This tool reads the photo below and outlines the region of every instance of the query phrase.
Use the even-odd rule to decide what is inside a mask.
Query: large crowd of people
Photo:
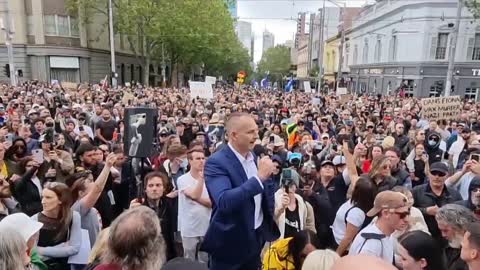
[[[289,93],[267,90],[215,88],[213,100],[191,97],[188,89],[143,87],[139,85],[114,89],[104,89],[83,84],[74,89],[32,81],[16,87],[0,85],[0,269],[73,270],[89,269],[102,270],[204,269],[225,270],[281,269],[314,270],[356,269],[363,264],[365,269],[442,270],[480,270],[480,103],[465,99],[455,119],[423,119],[420,99],[412,97],[323,93],[313,94],[296,91]],[[146,126],[155,132],[151,145],[151,156],[144,158],[132,157],[124,148],[126,130],[130,128],[124,112],[129,108],[155,108],[159,118]]]

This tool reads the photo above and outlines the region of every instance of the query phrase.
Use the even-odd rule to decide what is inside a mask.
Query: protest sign
[[[337,96],[346,95],[347,93],[347,88],[343,87],[338,87],[336,92]]]
[[[340,94],[340,98],[339,100],[341,104],[346,104],[352,97],[352,95],[346,94],[342,94],[341,96]]]
[[[446,119],[444,120],[456,119],[461,112],[462,108],[462,102],[460,96],[451,96],[449,97],[441,97],[427,98],[421,99],[422,110],[421,114],[422,118],[432,121],[433,120],[441,120]]]
[[[76,90],[77,88],[77,83],[71,82],[61,82],[61,84],[62,88],[72,90]]]
[[[321,103],[321,99],[316,97],[312,98],[312,104],[315,105],[320,105]]]
[[[129,104],[129,101],[132,100],[132,102],[135,98],[135,96],[129,92],[124,92],[123,98],[122,99],[122,103],[125,104]]]
[[[309,81],[304,81],[303,83],[304,85],[305,93],[312,93],[312,91],[311,86]]]
[[[212,99],[213,97],[213,90],[212,85],[205,82],[199,82],[189,81],[190,91],[190,95],[191,99],[196,99],[194,98],[198,97],[206,99]]]
[[[206,76],[205,79],[205,83],[211,84],[215,84],[216,82],[216,77],[210,76]]]

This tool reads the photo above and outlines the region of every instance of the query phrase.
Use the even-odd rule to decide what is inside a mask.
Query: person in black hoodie
[[[429,164],[431,165],[436,162],[440,162],[441,161],[443,156],[443,152],[440,148],[441,138],[440,134],[436,132],[430,132],[427,138],[426,143],[426,151],[428,155],[429,159]]]
[[[42,207],[41,198],[43,182],[36,175],[39,167],[38,163],[34,161],[32,157],[26,157],[19,164],[22,171],[22,175],[20,179],[13,181],[13,193],[14,197],[19,203],[23,212],[29,216],[31,216],[37,213],[42,211]]]
[[[469,196],[468,200],[464,200],[456,202],[456,203],[464,206],[469,209],[474,213],[477,218],[480,218],[480,176],[476,176],[471,180],[469,188]]]
[[[174,235],[176,228],[174,220],[176,213],[172,199],[165,195],[166,188],[169,181],[167,175],[163,173],[154,171],[147,174],[144,179],[144,187],[145,195],[131,201],[130,208],[136,207],[142,205],[146,206],[155,211],[160,221],[161,232],[166,244],[166,255],[167,261],[177,257],[175,248]]]

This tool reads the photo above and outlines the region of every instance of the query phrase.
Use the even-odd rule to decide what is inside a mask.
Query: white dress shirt
[[[255,163],[253,153],[249,152],[246,158],[236,151],[230,143],[228,145],[242,165],[243,168],[246,174],[248,179],[255,177],[258,181],[263,190],[263,185],[261,181],[258,177],[258,172],[257,167]],[[260,227],[263,221],[263,212],[261,207],[262,195],[261,193],[254,196],[255,205],[254,228],[256,229]]]

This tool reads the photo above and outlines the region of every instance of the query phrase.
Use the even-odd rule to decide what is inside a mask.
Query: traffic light
[[[10,78],[10,68],[9,64],[5,64],[3,72],[6,77]]]

